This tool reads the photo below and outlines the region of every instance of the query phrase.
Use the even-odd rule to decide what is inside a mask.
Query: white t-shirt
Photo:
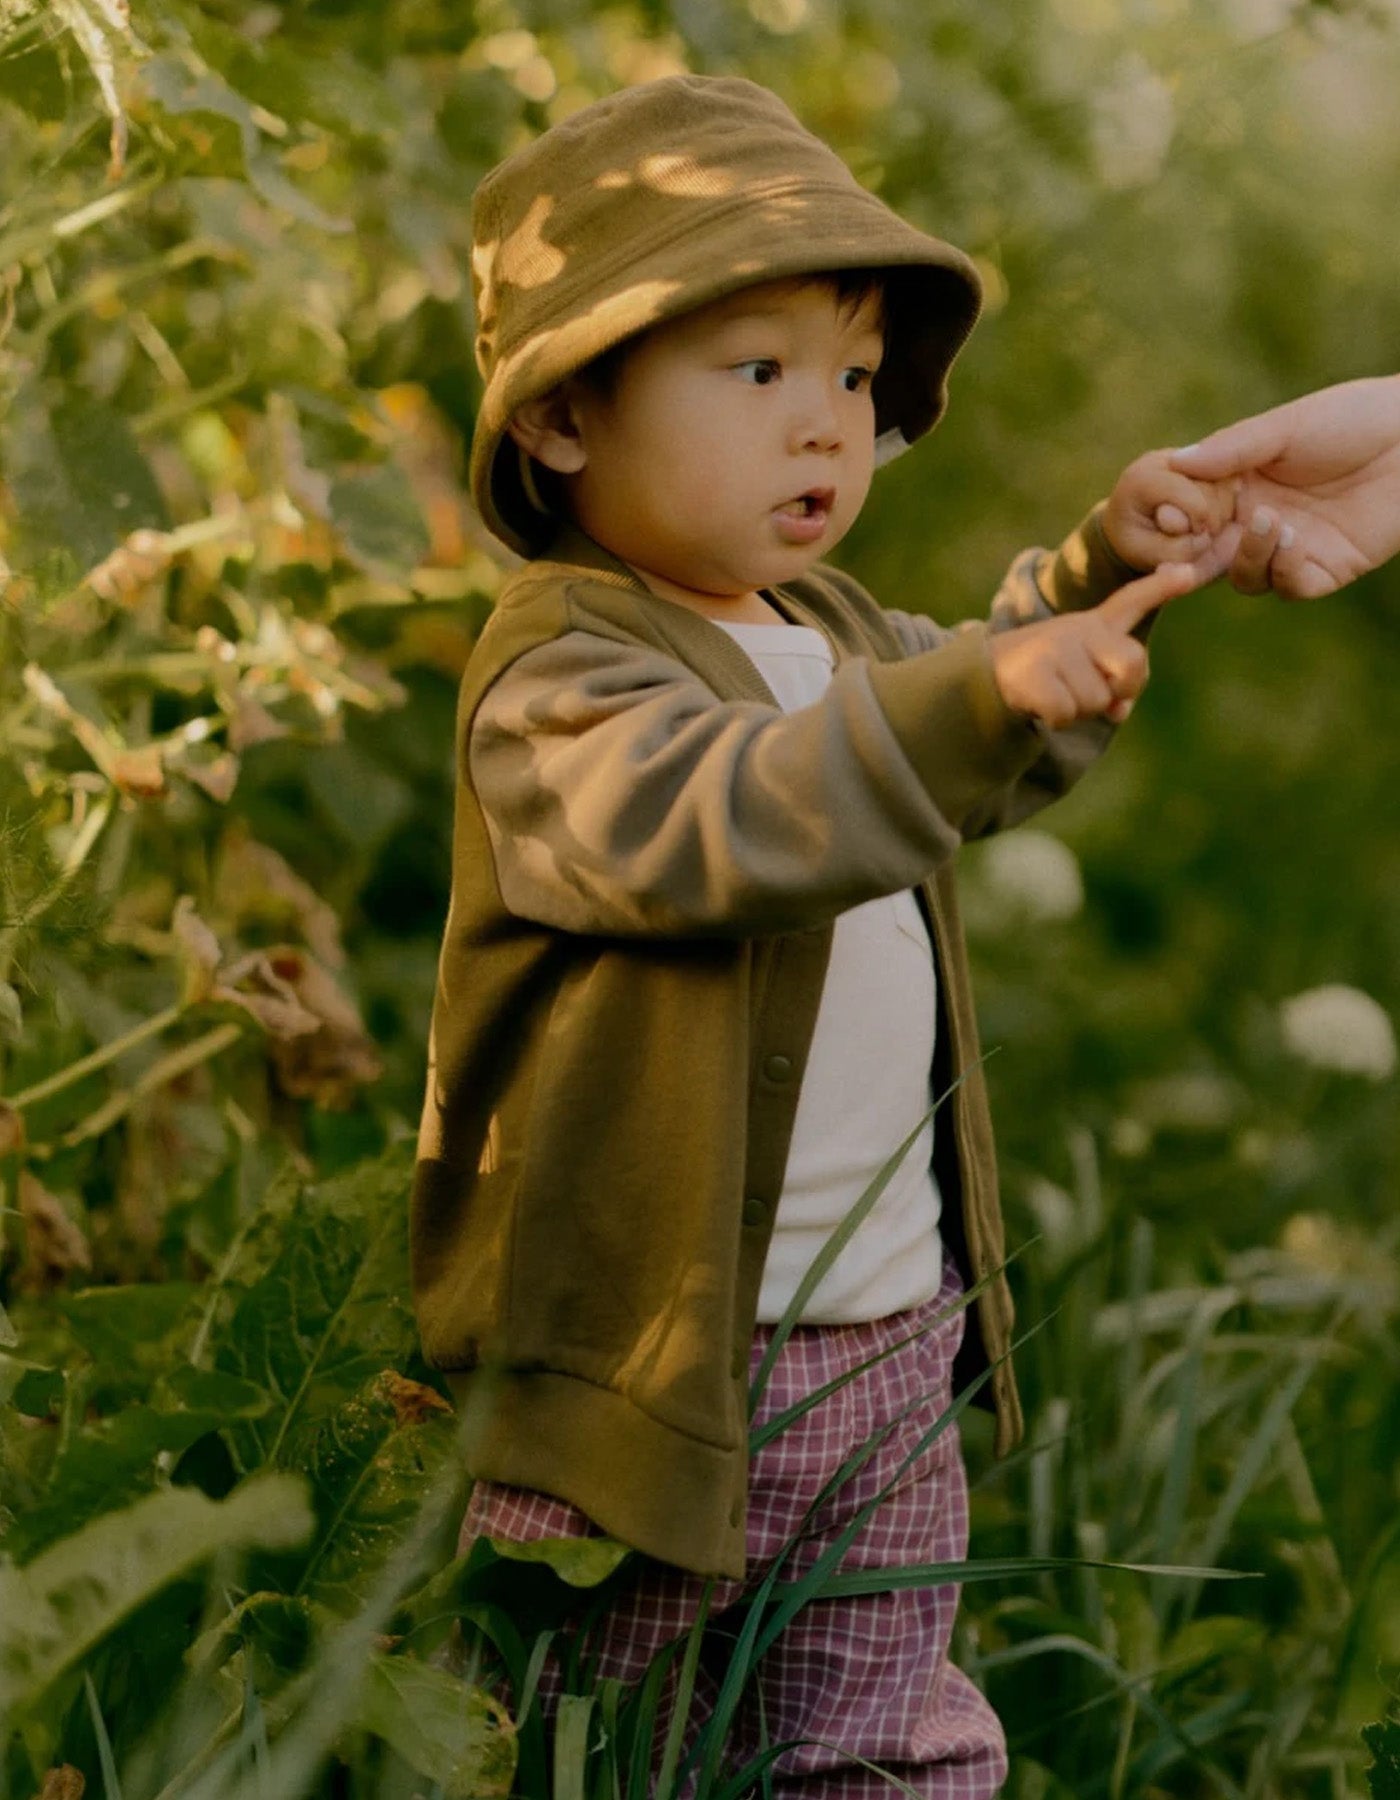
[[[912,890],[851,907],[836,918],[830,962],[799,1100],[789,1158],[759,1296],[757,1320],[776,1323],[823,1243],[929,1108],[936,1016],[936,979],[930,938]],[[927,1121],[872,1210],[809,1299],[801,1317],[807,1322],[842,1323],[878,1318],[919,1303],[939,1291],[943,1252],[937,1228],[942,1203],[931,1170],[933,1120]],[[819,700],[834,671],[832,652],[825,635],[806,626],[719,622],[750,658],[786,713]]]

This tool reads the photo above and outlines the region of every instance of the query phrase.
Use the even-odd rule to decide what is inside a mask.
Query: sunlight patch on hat
[[[551,195],[539,195],[532,201],[522,221],[500,244],[497,258],[499,279],[521,289],[540,287],[558,279],[567,265],[567,257],[557,246],[546,242],[541,235],[544,225],[554,211],[556,202]]]
[[[692,158],[664,151],[644,158],[638,165],[638,176],[641,181],[659,192],[680,197],[711,197],[727,195],[734,190],[736,183],[732,175],[721,170],[701,166]]]

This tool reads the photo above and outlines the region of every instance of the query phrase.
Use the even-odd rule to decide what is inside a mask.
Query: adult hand
[[[1171,454],[1170,466],[1201,481],[1237,478],[1238,488],[1228,571],[1232,583],[1243,592],[1274,591],[1287,598],[1302,599],[1328,595],[1400,553],[1400,375],[1359,380],[1327,387],[1216,432],[1198,444]]]

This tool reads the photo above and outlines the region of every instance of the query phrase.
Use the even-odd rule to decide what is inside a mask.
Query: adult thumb
[[[1264,414],[1224,427],[1196,443],[1171,451],[1167,460],[1173,470],[1203,480],[1218,480],[1266,465],[1282,454],[1286,448],[1286,429],[1280,421]]]

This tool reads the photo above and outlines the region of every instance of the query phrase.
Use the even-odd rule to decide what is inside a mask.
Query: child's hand
[[[998,687],[1008,707],[1040,718],[1049,728],[1060,728],[1083,718],[1103,716],[1115,724],[1125,719],[1148,680],[1148,653],[1132,632],[1148,615],[1168,601],[1202,585],[1207,577],[1188,563],[1164,563],[1152,573],[1125,585],[1097,607],[992,634],[988,640]]]
[[[1165,561],[1196,562],[1212,549],[1235,516],[1235,481],[1205,481],[1183,476],[1168,464],[1173,452],[1164,449],[1140,456],[1124,470],[1107,501],[1102,523],[1110,545],[1123,560],[1135,568],[1151,571]]]

